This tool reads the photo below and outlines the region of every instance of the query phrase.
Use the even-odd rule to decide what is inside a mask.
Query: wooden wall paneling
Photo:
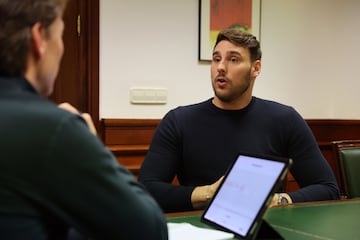
[[[333,171],[337,180],[341,192],[345,191],[340,178],[340,170],[337,165],[336,158],[333,151],[332,146],[332,141],[349,140],[360,139],[360,120],[351,120],[329,119],[309,119],[306,120],[314,135],[316,139],[320,149],[322,153],[327,160]]]
[[[101,121],[102,137],[103,141],[115,155],[120,163],[126,166],[137,176],[141,164],[146,154],[153,135],[161,119],[102,119]],[[360,120],[347,120],[325,119],[308,119],[306,121],[314,134],[320,149],[326,159],[333,170],[340,187],[342,189],[339,170],[332,149],[332,142],[342,140],[360,139]],[[286,191],[294,191],[299,187],[294,178],[289,174],[286,184]]]
[[[104,143],[114,154],[119,162],[125,166],[137,177],[141,165],[147,152],[156,128],[160,121],[161,120],[153,120],[149,119],[145,120],[139,119],[101,119],[102,139]]]

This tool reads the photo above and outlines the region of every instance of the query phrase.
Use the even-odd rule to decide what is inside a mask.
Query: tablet
[[[222,182],[218,188],[208,206],[205,210],[201,217],[201,221],[217,228],[233,233],[237,238],[244,239],[252,239],[257,233],[263,220],[263,216],[271,201],[275,192],[281,185],[286,176],[292,161],[290,158],[286,158],[270,156],[264,156],[245,153],[239,153],[239,154],[228,170]]]

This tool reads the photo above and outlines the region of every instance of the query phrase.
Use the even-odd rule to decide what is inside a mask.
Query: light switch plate
[[[130,102],[134,104],[166,104],[167,102],[167,96],[168,92],[166,88],[131,88],[130,91]]]

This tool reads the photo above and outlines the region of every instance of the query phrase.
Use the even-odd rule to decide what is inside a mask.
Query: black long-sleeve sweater
[[[339,192],[335,177],[328,163],[324,158],[310,129],[302,117],[291,107],[274,102],[253,97],[251,102],[246,108],[239,110],[221,110],[212,104],[212,99],[196,104],[177,108],[168,112],[160,123],[155,133],[149,150],[140,170],[139,180],[144,184],[166,212],[192,210],[191,193],[196,186],[212,184],[222,176],[239,151],[252,153],[272,155],[293,158],[291,172],[301,188],[297,191],[289,193],[294,202],[335,199],[339,199]],[[178,177],[180,185],[171,185],[174,175]]]

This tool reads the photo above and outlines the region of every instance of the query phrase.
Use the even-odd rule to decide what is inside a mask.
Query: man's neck
[[[233,101],[229,102],[225,102],[219,99],[218,97],[214,96],[212,103],[217,107],[221,109],[228,110],[239,110],[244,108],[248,106],[250,103],[252,99],[252,97],[251,95],[245,98],[237,99]]]

